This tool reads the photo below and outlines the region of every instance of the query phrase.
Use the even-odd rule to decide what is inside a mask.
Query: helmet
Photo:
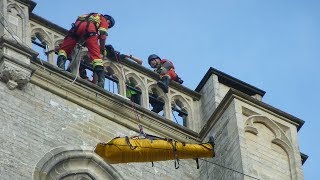
[[[104,17],[111,22],[110,23],[110,24],[108,28],[112,28],[115,24],[115,20],[113,19],[114,18],[109,15],[105,14]]]
[[[160,59],[160,57],[155,54],[151,54],[148,58],[148,62],[150,65],[151,60],[159,58],[157,59]]]

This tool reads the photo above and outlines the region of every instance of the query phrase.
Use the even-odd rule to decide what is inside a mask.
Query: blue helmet
[[[155,54],[151,54],[148,58],[148,62],[150,65],[151,60],[156,59],[162,59],[160,57]]]
[[[115,25],[115,21],[112,16],[105,14],[104,17],[108,20],[110,21],[109,27],[107,28],[111,28]]]

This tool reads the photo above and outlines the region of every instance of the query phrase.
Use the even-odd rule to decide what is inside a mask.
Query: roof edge
[[[218,81],[223,84],[240,91],[251,96],[257,94],[262,96],[263,97],[266,92],[258,88],[247,83],[229,75],[218,70],[212,67],[211,66],[203,78],[198,85],[195,90],[196,92],[200,92],[200,91],[206,83],[212,74],[214,74],[218,76]]]
[[[63,35],[67,35],[68,31],[68,30],[48,20],[47,20],[44,18],[34,13],[30,13],[30,20],[32,20],[40,24],[44,25],[44,27],[51,28],[53,30],[55,30]]]
[[[302,164],[303,165],[305,163],[309,156],[301,152],[300,153]]]

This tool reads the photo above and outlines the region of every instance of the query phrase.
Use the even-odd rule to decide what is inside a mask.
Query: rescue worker
[[[155,69],[153,70],[158,73],[160,76],[160,81],[157,82],[158,86],[162,89],[164,93],[168,93],[168,87],[171,80],[173,80],[181,84],[183,83],[183,80],[180,79],[176,73],[174,69],[174,66],[172,62],[168,60],[164,59],[162,59],[158,56],[154,54],[151,54],[148,58],[148,62],[151,67]]]
[[[108,15],[104,15],[97,13],[92,13],[88,14],[82,15],[77,18],[76,23],[73,23],[72,27],[69,31],[69,34],[65,38],[59,50],[57,62],[57,66],[62,69],[65,70],[65,65],[68,55],[70,55],[77,42],[85,41],[85,45],[88,49],[88,52],[93,65],[93,73],[97,75],[98,82],[97,83],[100,87],[104,88],[104,83],[105,73],[103,65],[102,56],[105,56],[105,43],[107,35],[108,35],[107,30],[113,27],[115,23],[114,19]]]
[[[126,97],[130,99],[133,102],[140,105],[140,94],[138,94],[138,92],[133,89],[131,89],[136,87],[134,86],[136,85],[132,82],[128,81],[127,83],[126,81]],[[133,87],[131,88],[129,87]]]

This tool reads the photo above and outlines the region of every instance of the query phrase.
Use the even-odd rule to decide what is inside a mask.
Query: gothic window
[[[187,123],[188,113],[182,102],[178,99],[177,99],[175,100],[174,100],[171,106],[172,107],[172,111],[173,117],[176,123],[177,123],[183,126],[187,127],[188,125]]]
[[[126,97],[130,99],[133,102],[137,104],[141,105],[141,89],[138,87],[137,86],[138,83],[137,82],[133,77],[132,77],[128,78],[128,79],[126,83]]]
[[[33,180],[45,180],[49,179],[72,180],[83,180],[106,179],[123,179],[123,178],[116,169],[106,162],[100,157],[96,154],[92,152],[92,147],[83,147],[69,146],[67,147],[59,147],[52,150],[44,155],[42,159],[40,159],[35,168],[33,175]]]
[[[119,80],[115,73],[115,72],[110,66],[106,68],[105,83],[104,89],[109,91],[110,92],[117,94],[119,94]]]
[[[47,49],[47,45],[43,40],[42,36],[38,33],[36,33],[35,36],[33,36],[31,40],[32,42],[32,49],[37,52],[39,53],[39,58],[44,61],[47,61],[47,55],[46,57],[45,53]]]

